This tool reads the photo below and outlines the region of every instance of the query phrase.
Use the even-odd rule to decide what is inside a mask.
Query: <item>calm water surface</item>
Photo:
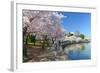
[[[83,60],[87,59],[91,59],[91,48],[90,43],[86,43],[82,44],[76,44],[70,45],[66,47],[65,48],[65,52],[67,56],[68,59],[71,60],[81,60],[85,59]]]

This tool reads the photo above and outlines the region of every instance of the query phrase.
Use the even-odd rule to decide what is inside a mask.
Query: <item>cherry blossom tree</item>
[[[31,32],[34,32],[40,36],[42,36],[40,38],[44,39],[48,38],[45,36],[49,36],[47,37],[54,39],[52,38],[57,38],[55,39],[60,38],[64,35],[62,28],[61,30],[61,19],[65,17],[65,16],[60,13],[56,12],[48,11],[39,11],[27,10],[23,10],[23,14],[22,12],[23,16],[23,36],[25,36]]]
[[[24,36],[28,37],[26,36],[31,33],[35,33],[36,35],[40,36],[39,39],[44,39],[42,40],[46,39],[44,40],[50,39],[54,39],[52,40],[62,38],[64,36],[64,32],[62,28],[61,29],[61,24],[62,20],[65,16],[61,13],[54,11],[42,11],[36,10],[38,11],[30,10],[23,10],[22,13],[23,16],[22,17],[23,21],[22,19],[23,29],[23,36]]]
[[[65,17],[65,16],[60,13],[56,12],[48,11],[37,11],[27,10],[23,10],[23,28],[27,27],[27,32],[29,33],[30,32],[34,32],[42,34],[46,34],[50,36],[58,38],[59,37],[63,35],[63,33],[61,32],[63,32],[61,28],[61,19]]]

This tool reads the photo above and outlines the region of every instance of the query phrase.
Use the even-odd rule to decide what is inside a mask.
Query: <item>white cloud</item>
[[[67,32],[67,30],[66,29],[62,27],[63,28],[61,28],[63,32]]]
[[[53,15],[59,18],[59,19],[64,18],[68,17],[62,14],[63,13],[54,12],[53,11]]]

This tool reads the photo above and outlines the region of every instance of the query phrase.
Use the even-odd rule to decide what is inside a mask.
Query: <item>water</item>
[[[66,47],[65,48],[66,58],[67,56],[68,60],[82,60],[91,59],[91,48],[90,43],[86,43],[82,44],[77,44],[69,45]]]

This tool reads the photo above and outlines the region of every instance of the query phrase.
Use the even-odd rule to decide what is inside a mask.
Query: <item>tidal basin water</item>
[[[70,60],[84,60],[91,59],[91,47],[90,43],[86,43],[82,44],[74,44],[66,46],[64,50],[65,50],[66,55],[69,61]]]
[[[56,51],[55,50],[47,49],[43,51],[43,50],[40,49],[42,48],[35,48],[37,49],[33,48],[28,49],[28,53],[30,57],[31,57],[33,58],[27,61],[28,62],[36,62],[51,61],[68,61],[83,60],[87,60],[91,59],[91,47],[90,43],[82,43],[80,44],[75,44],[67,45],[63,50],[62,48]]]

